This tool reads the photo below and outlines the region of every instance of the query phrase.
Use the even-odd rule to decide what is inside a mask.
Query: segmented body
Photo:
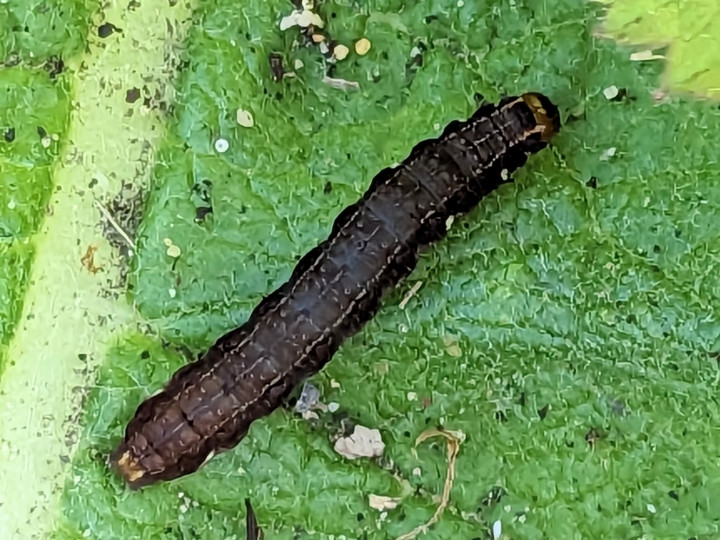
[[[541,150],[559,128],[558,110],[542,95],[532,93],[504,99],[499,104],[481,107],[467,122],[452,122],[438,138],[419,143],[401,165],[380,171],[363,197],[339,215],[328,238],[300,260],[288,281],[258,305],[245,324],[221,337],[201,359],[180,369],[160,392],[141,404],[127,427],[124,440],[111,455],[111,462],[133,489],[195,472],[212,454],[233,448],[246,434],[252,422],[273,412],[295,386],[324,367],[345,339],[359,331],[376,313],[385,292],[413,270],[423,247],[445,236],[448,217],[467,212],[507,179],[508,174],[524,164],[528,154]]]

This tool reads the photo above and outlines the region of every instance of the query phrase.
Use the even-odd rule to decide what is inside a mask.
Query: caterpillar
[[[531,92],[480,107],[467,121],[452,121],[439,137],[418,143],[402,163],[377,174],[362,197],[338,215],[328,238],[300,259],[287,282],[262,300],[244,324],[220,337],[202,357],[178,370],[160,392],[141,403],[126,428],[124,438],[109,456],[109,465],[134,489],[196,472],[213,455],[234,448],[246,435],[252,422],[273,412],[299,383],[322,369],[345,340],[359,331],[376,313],[386,292],[414,270],[422,249],[445,236],[448,217],[468,213],[484,196],[510,180],[508,174],[524,165],[529,155],[543,149],[560,129],[559,109],[544,95]]]

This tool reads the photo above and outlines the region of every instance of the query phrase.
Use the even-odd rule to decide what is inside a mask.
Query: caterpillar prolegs
[[[273,412],[298,383],[321,370],[346,339],[360,330],[378,311],[384,293],[413,271],[422,248],[444,237],[449,216],[464,214],[476,206],[483,197],[508,180],[508,174],[525,164],[529,154],[540,151],[560,129],[559,112],[546,96],[528,92],[518,97],[506,97],[496,105],[484,105],[466,121],[452,121],[438,138],[420,142],[399,166],[382,170],[359,201],[345,209],[336,219],[328,238],[301,258],[288,281],[267,297],[254,310],[246,323],[219,338],[202,358],[179,369],[160,392],[141,403],[126,429],[124,439],[110,456],[110,463],[133,489],[196,472],[211,455],[235,447],[246,434],[252,422]]]

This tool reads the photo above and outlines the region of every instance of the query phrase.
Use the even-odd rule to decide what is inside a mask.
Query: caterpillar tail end
[[[533,92],[529,92],[520,96],[532,112],[536,120],[538,127],[541,132],[541,141],[547,143],[559,132],[561,126],[559,110],[547,97],[539,93]]]

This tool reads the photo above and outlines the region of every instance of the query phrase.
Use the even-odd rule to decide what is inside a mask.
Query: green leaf
[[[81,51],[85,45],[93,4],[85,0],[64,0],[60,2],[33,2],[17,0],[8,0],[0,4],[0,62],[14,62],[13,58],[33,64],[46,61],[51,57],[66,58]]]
[[[47,211],[47,204],[53,185],[51,166],[58,153],[59,139],[67,125],[69,101],[65,84],[52,82],[44,72],[18,67],[0,69],[0,143],[0,258],[5,264],[0,264],[0,344],[6,345],[12,336],[14,326],[19,315],[34,249],[29,241]],[[0,374],[3,370],[5,359],[0,355]]]
[[[345,93],[322,83],[324,61],[316,48],[295,45],[296,31],[280,32],[277,21],[293,7],[286,0],[246,3],[214,0],[197,9],[183,54],[187,62],[175,82],[176,100],[167,114],[161,143],[144,127],[155,157],[151,190],[147,194],[129,280],[129,299],[143,317],[142,332],[122,331],[99,371],[80,375],[90,389],[80,422],[83,429],[77,453],[56,458],[18,435],[10,442],[19,455],[71,460],[56,521],[58,538],[244,538],[243,501],[249,496],[268,538],[396,538],[432,516],[447,468],[443,442],[428,442],[413,452],[416,435],[439,424],[464,433],[449,507],[427,537],[468,538],[485,536],[497,519],[511,538],[567,538],[712,537],[720,514],[720,493],[717,356],[720,351],[720,251],[715,246],[720,230],[720,165],[710,139],[720,128],[720,110],[707,104],[672,98],[657,106],[651,95],[661,76],[661,63],[635,63],[613,43],[593,36],[600,9],[579,0],[403,3],[397,0],[322,3],[320,10],[330,33],[346,46],[365,36],[374,45],[366,56],[351,54],[334,68],[334,76],[359,82],[359,92]],[[381,431],[386,447],[384,460],[348,462],[333,451],[332,438],[343,426],[329,413],[312,424],[284,409],[254,424],[246,440],[190,477],[130,493],[104,462],[138,403],[223,332],[242,322],[260,298],[287,278],[296,259],[326,236],[336,214],[360,195],[378,171],[403,158],[414,145],[475,110],[477,101],[528,90],[541,90],[561,106],[564,126],[552,147],[533,157],[514,179],[451,228],[448,238],[424,254],[416,272],[390,295],[380,313],[315,379],[325,403],[337,402],[340,414]],[[125,132],[114,134],[103,112],[132,109],[123,100],[124,85],[101,92],[83,70],[70,73],[81,96],[95,95],[94,107],[73,135],[100,141],[94,153],[100,171],[116,163],[101,145],[130,144]],[[279,52],[296,77],[273,83],[267,62],[269,52]],[[367,504],[370,493],[403,498],[398,508],[382,515]],[[79,340],[109,335],[101,324],[89,330],[58,321]],[[609,102],[601,91],[612,84],[626,90],[626,98]],[[28,391],[26,410],[37,411],[30,378],[15,385]],[[237,125],[237,108],[253,113],[252,128]],[[402,310],[398,304],[418,279],[423,284]],[[34,218],[24,216],[7,225],[24,232]],[[168,257],[165,237],[181,249],[179,259]],[[222,137],[230,144],[226,153],[217,153],[213,144]],[[114,315],[127,308],[122,298],[109,309]],[[136,45],[117,39],[127,55]],[[117,74],[118,64],[108,62],[106,74]],[[48,312],[56,297],[36,309]],[[198,221],[199,208],[213,208]]]
[[[599,0],[607,6],[607,16],[603,24],[605,34],[622,42],[652,48],[664,48],[667,65],[664,82],[667,88],[679,92],[696,94],[720,99],[720,64],[717,52],[720,48],[720,5],[712,0],[689,0],[681,2],[662,0]]]

